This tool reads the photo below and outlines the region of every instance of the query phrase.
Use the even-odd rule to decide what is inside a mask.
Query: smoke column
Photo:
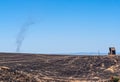
[[[16,52],[20,52],[21,47],[23,42],[25,38],[26,33],[30,26],[34,24],[34,22],[28,22],[24,24],[21,28],[19,33],[18,34],[16,41],[17,47],[16,48]]]

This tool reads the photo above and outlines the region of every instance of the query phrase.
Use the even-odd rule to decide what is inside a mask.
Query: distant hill
[[[75,53],[71,53],[69,54],[76,55],[74,54],[79,55],[107,55],[109,53],[104,53],[100,52],[102,53],[98,52],[100,53],[96,52],[77,52]]]

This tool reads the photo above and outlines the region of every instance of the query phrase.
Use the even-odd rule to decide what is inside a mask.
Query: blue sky
[[[112,46],[116,47],[117,51],[120,52],[120,37],[119,39],[120,31],[120,0],[0,0],[0,51],[3,52],[15,52],[16,48],[16,39],[18,34],[20,30],[26,22],[27,22],[31,20],[36,23],[32,25],[31,25],[27,31],[26,32],[25,38],[21,47],[21,52],[36,53],[59,53],[90,52],[97,52],[98,50],[101,52],[108,52],[108,47]]]

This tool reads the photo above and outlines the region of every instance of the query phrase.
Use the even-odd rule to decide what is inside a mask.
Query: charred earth
[[[0,82],[78,82],[82,82],[82,80],[89,80],[95,78],[104,79],[108,79],[112,76],[120,76],[120,56],[81,56],[60,55],[51,55],[35,54],[31,54],[5,53],[0,53]]]

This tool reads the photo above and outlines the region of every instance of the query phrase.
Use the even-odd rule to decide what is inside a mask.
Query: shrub
[[[119,78],[118,77],[114,77],[113,82],[118,82],[119,80]]]
[[[117,77],[112,77],[111,80],[111,82],[119,82],[119,78]]]

